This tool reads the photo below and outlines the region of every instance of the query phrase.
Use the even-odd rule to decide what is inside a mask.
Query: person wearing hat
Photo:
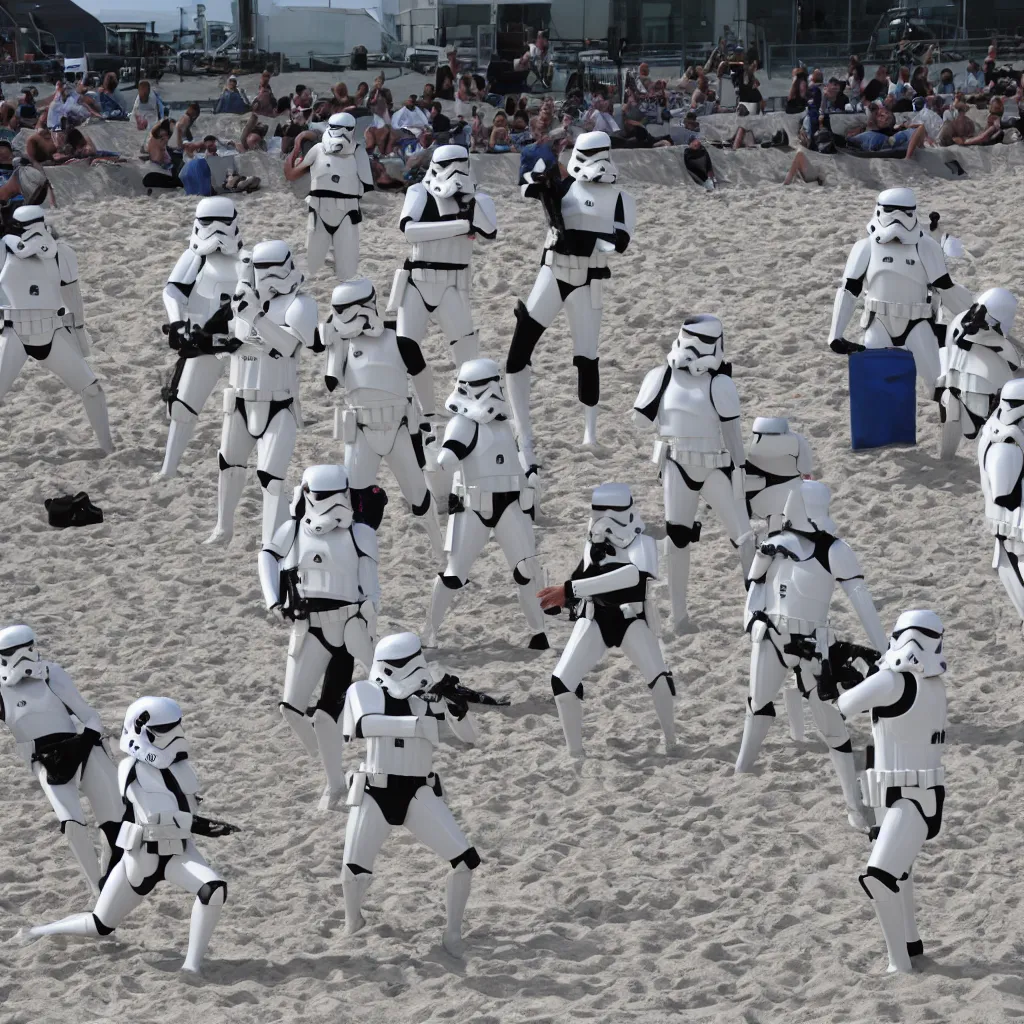
[[[239,88],[236,76],[232,74],[228,76],[225,89],[215,104],[214,113],[244,114],[250,112],[251,102]]]

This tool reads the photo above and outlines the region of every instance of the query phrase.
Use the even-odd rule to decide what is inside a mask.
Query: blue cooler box
[[[854,450],[901,444],[916,445],[916,370],[913,355],[904,349],[876,349],[852,353],[849,357],[849,382],[851,443]]]

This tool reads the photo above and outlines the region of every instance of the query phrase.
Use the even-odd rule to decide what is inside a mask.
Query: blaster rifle
[[[441,680],[434,682],[422,695],[424,700],[431,702],[445,702],[455,710],[456,718],[463,719],[468,712],[470,703],[482,706],[503,707],[510,706],[511,700],[507,697],[496,698],[460,684],[459,677],[446,672]]]

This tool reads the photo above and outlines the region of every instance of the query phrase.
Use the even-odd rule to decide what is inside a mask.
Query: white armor
[[[309,210],[307,234],[307,272],[314,275],[323,264],[329,251],[333,248],[335,275],[340,282],[357,276],[360,252],[361,196],[374,189],[372,170],[364,146],[356,140],[356,122],[350,113],[340,113],[330,118],[322,140],[311,147],[306,156],[294,166],[296,171],[310,170],[310,186],[306,201]]]
[[[748,513],[766,521],[768,534],[781,529],[785,504],[791,491],[799,487],[801,479],[811,473],[813,468],[813,454],[805,436],[790,431],[787,419],[783,417],[756,417],[753,424],[751,440],[747,449],[744,478]]]
[[[332,294],[332,312],[319,329],[320,343],[327,348],[326,385],[332,393],[340,386],[342,403],[336,406],[334,436],[345,443],[345,464],[353,491],[367,491],[375,485],[382,460],[390,468],[415,516],[423,523],[437,558],[441,556],[444,547],[435,510],[423,471],[423,438],[433,433],[430,421],[436,417],[433,381],[418,344],[410,339],[397,339],[393,324],[383,322],[378,315],[373,284],[365,278],[337,286]],[[416,405],[409,398],[410,379],[416,394]]]
[[[852,604],[873,647],[881,652],[886,639],[858,562],[851,548],[836,536],[837,530],[828,513],[830,494],[826,484],[806,480],[792,491],[784,509],[784,530],[771,534],[760,544],[750,570],[744,624],[752,639],[750,686],[742,741],[735,772],[752,772],[761,745],[775,715],[774,702],[790,670],[796,670],[801,693],[809,702],[814,720],[827,745],[841,785],[851,824],[860,829],[868,826],[857,791],[855,767],[849,735],[834,706],[820,700],[816,684],[834,638],[829,623],[829,611],[835,584],[839,583]]]
[[[335,809],[344,792],[343,747],[339,722],[356,659],[365,667],[371,662],[380,598],[377,537],[369,525],[353,522],[348,478],[344,466],[320,465],[307,468],[295,493],[291,518],[283,522],[259,556],[259,573],[266,607],[282,619],[287,615],[292,622],[281,714],[312,757],[321,759],[327,779],[320,805],[321,810]],[[322,679],[321,693],[315,707],[310,707],[313,692]]]
[[[110,873],[92,912],[76,914],[54,923],[33,928],[30,935],[64,934],[91,937],[107,937],[162,879],[196,895],[191,917],[188,949],[182,970],[197,972],[227,897],[227,884],[207,863],[194,844],[193,834],[217,837],[236,831],[234,827],[199,815],[199,783],[188,759],[188,745],[181,727],[181,708],[171,699],[145,696],[132,704],[126,715],[120,746],[128,756],[118,765],[118,781],[127,809],[116,842],[124,854]]]
[[[742,570],[746,575],[753,555],[753,533],[747,513],[743,467],[745,463],[739,397],[731,377],[731,367],[723,362],[722,324],[715,316],[699,315],[686,318],[668,358],[668,365],[652,369],[646,376],[634,406],[633,420],[640,425],[652,425],[658,434],[652,458],[663,481],[667,538],[666,543],[668,578],[675,628],[680,632],[696,632],[687,608],[691,545],[699,540],[701,524],[695,521],[701,496],[717,512],[739,554]]]
[[[887,947],[890,972],[911,973],[911,958],[924,952],[915,922],[913,866],[924,842],[940,833],[945,792],[943,760],[946,738],[946,695],[942,675],[947,668],[942,653],[943,626],[934,612],[917,610],[903,613],[896,622],[888,650],[878,671],[839,697],[838,708],[844,717],[871,710],[874,763],[865,773],[863,785],[865,802],[876,811],[879,827],[865,873],[859,876],[860,884],[873,902]]]
[[[471,744],[477,736],[470,714],[442,700],[429,699],[434,680],[423,656],[419,639],[409,632],[385,637],[377,645],[368,679],[353,683],[344,710],[345,742],[366,739],[366,758],[351,776],[347,802],[349,809],[342,876],[348,934],[355,934],[365,923],[361,911],[363,898],[372,880],[375,858],[392,827],[404,824],[414,836],[451,864],[446,886],[447,923],[441,942],[454,957],[463,956],[462,922],[471,887],[471,872],[481,861],[443,800],[441,781],[433,769],[433,753],[439,742],[439,721],[446,720],[458,739]]]
[[[448,554],[446,570],[434,580],[427,635],[427,646],[436,646],[436,634],[454,597],[469,582],[469,572],[492,533],[503,551],[517,587],[519,603],[532,634],[529,644],[530,649],[549,649],[544,623],[544,616],[536,595],[545,577],[537,556],[533,528],[534,492],[525,479],[514,434],[508,420],[498,365],[488,358],[465,362],[459,371],[456,389],[448,400],[448,409],[455,414],[448,422],[437,458],[441,478],[451,482],[445,550]]]
[[[931,397],[941,371],[938,342],[932,325],[938,323],[941,305],[955,315],[970,305],[970,294],[950,280],[942,247],[918,224],[915,195],[910,188],[894,188],[879,193],[874,220],[867,226],[868,237],[857,242],[851,251],[834,304],[829,346],[840,355],[863,349],[881,349],[905,346],[914,356],[917,374]],[[862,291],[865,299],[861,326],[865,328],[862,343],[849,342],[843,337]]]
[[[569,178],[558,178],[557,168],[548,169],[541,160],[520,179],[522,195],[542,200],[550,225],[538,276],[526,304],[519,302],[514,313],[517,321],[506,363],[509,399],[528,471],[535,470],[530,408],[530,380],[532,353],[540,338],[564,305],[573,342],[573,363],[578,373],[578,398],[585,408],[585,444],[596,444],[597,405],[600,397],[598,348],[604,282],[610,278],[608,255],[626,251],[635,227],[635,205],[632,197],[616,185],[617,175],[611,159],[611,141],[605,132],[591,132],[578,137],[568,164]]]
[[[102,450],[108,454],[114,451],[104,391],[86,360],[92,347],[84,321],[84,307],[79,283],[77,257],[69,245],[56,239],[46,223],[44,210],[38,206],[21,206],[13,215],[21,234],[9,234],[0,239],[0,298],[3,323],[0,332],[0,403],[6,396],[29,356],[55,373],[70,389],[81,396],[85,412]]]
[[[239,281],[232,303],[232,337],[240,344],[230,357],[230,382],[224,393],[224,420],[219,454],[218,523],[206,543],[228,543],[233,533],[234,512],[244,488],[247,462],[254,447],[257,451],[257,474],[263,493],[262,539],[265,544],[272,538],[283,511],[283,483],[302,419],[298,406],[298,371],[301,348],[314,346],[317,321],[316,302],[298,290],[303,280],[284,241],[258,243],[252,255],[253,278]]]
[[[237,212],[231,200],[222,196],[203,198],[197,206],[189,247],[178,260],[165,285],[163,299],[168,321],[165,329],[171,349],[177,353],[177,361],[171,381],[165,390],[170,426],[161,476],[172,477],[198,422],[198,418],[221,374],[224,363],[221,355],[230,347],[227,312],[238,281],[249,273],[250,253],[243,252]]]
[[[658,574],[657,546],[647,534],[627,484],[607,483],[594,488],[584,554],[571,578],[564,583],[564,598],[577,622],[551,677],[552,690],[569,753],[575,757],[583,756],[582,723],[583,678],[598,664],[609,648],[619,647],[636,668],[651,691],[657,717],[664,735],[667,753],[675,749],[674,705],[675,687],[660,646],[657,608],[648,587]]]
[[[970,309],[954,318],[947,328],[945,345],[940,352],[942,374],[936,384],[942,422],[940,457],[949,459],[955,454],[961,438],[974,439],[997,405],[999,392],[1003,385],[1017,374],[1024,359],[1024,349],[1012,336],[1017,307],[1017,299],[1006,289],[992,288],[979,295]]]
[[[6,724],[15,741],[17,754],[35,776],[59,820],[61,828],[90,888],[97,893],[101,882],[101,871],[80,799],[80,791],[86,795],[109,848],[108,873],[122,854],[115,844],[123,812],[113,764],[101,742],[102,724],[99,715],[86,703],[65,671],[56,663],[39,660],[34,632],[27,626],[17,625],[0,630],[0,720]]]
[[[399,225],[413,249],[403,268],[396,271],[387,313],[396,317],[399,339],[421,345],[431,318],[437,322],[449,344],[452,361],[456,367],[478,356],[479,350],[470,301],[473,248],[476,240],[492,241],[497,235],[496,211],[491,197],[477,190],[466,148],[449,144],[435,150],[425,180],[408,188]]]

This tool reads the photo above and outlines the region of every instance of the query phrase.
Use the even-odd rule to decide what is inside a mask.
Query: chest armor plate
[[[350,530],[337,528],[321,535],[310,535],[300,527],[296,541],[290,553],[293,565],[298,569],[298,590],[304,598],[325,598],[356,603],[360,598],[358,582],[358,555]]]
[[[902,714],[892,717],[879,717],[873,723],[872,729],[875,748],[875,769],[882,771],[926,770],[938,768],[942,763],[946,725],[946,699],[945,688],[940,679],[918,677],[916,694],[912,705]]]
[[[870,260],[865,282],[867,295],[873,299],[907,304],[927,302],[928,290],[927,273],[916,246],[897,242],[884,244],[872,243]]]
[[[235,290],[242,265],[236,256],[230,256],[220,253],[214,253],[207,257],[196,279],[195,285],[188,299],[188,313],[194,323],[202,325],[225,303],[229,302]]]
[[[56,258],[46,259],[34,256],[21,259],[7,252],[5,257],[0,277],[4,305],[10,308],[40,310],[56,310],[63,305],[60,292],[60,276]]]
[[[610,234],[614,232],[614,216],[619,193],[618,187],[613,185],[575,181],[562,199],[561,210],[566,229],[603,234]]]
[[[719,418],[711,403],[710,392],[712,377],[707,374],[696,375],[674,370],[663,398],[659,419],[661,435],[680,439],[684,448],[696,451],[717,451],[723,449],[724,445]]]
[[[782,534],[772,539],[772,543],[791,551],[799,556],[800,561],[777,557],[770,566],[766,599],[767,613],[804,621],[822,626],[828,623],[829,607],[835,584],[833,576],[813,557],[813,545],[805,539],[789,534]]]
[[[521,471],[515,439],[509,421],[495,421],[478,425],[477,445],[461,464],[464,481],[469,486],[485,483],[488,479],[498,477],[518,477]]]
[[[361,335],[351,340],[348,350],[345,371],[344,383],[349,404],[359,406],[360,390],[387,393],[403,401],[408,395],[408,379],[407,370],[399,352],[395,332],[386,328],[380,336]],[[371,397],[367,392],[364,397]]]
[[[311,168],[310,189],[317,191],[328,191],[350,196],[360,196],[362,192],[355,159],[352,155],[326,154],[321,151]]]
[[[2,692],[5,720],[17,743],[29,742],[43,736],[56,733],[70,733],[76,731],[69,713],[58,697],[52,692],[44,679],[40,678],[23,681],[12,687],[3,687]]]

